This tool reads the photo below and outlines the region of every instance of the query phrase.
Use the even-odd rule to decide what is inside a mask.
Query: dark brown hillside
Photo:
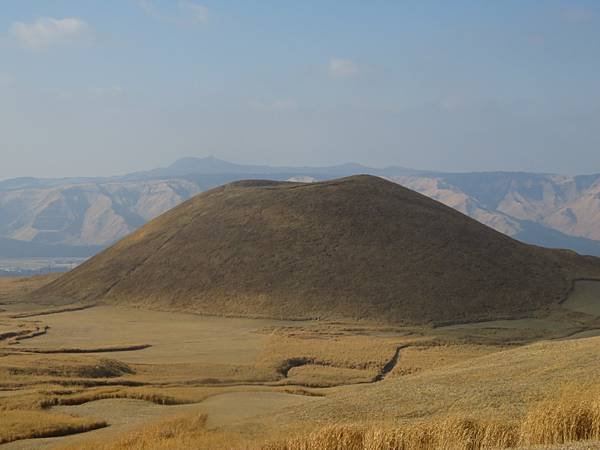
[[[253,181],[233,183],[201,194],[161,216],[99,255],[36,293],[37,298],[47,301],[85,301],[143,305],[164,309],[188,310],[212,314],[298,318],[358,318],[394,322],[420,323],[474,320],[502,316],[518,316],[556,302],[564,295],[574,277],[600,276],[600,265],[596,259],[581,257],[571,252],[548,250],[519,243],[435,201],[393,183],[371,176],[355,176],[328,182],[305,184]]]

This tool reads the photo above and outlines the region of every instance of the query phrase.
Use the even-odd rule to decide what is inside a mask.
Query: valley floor
[[[527,435],[528,443],[537,443],[523,423],[544,401],[562,405],[568,397],[579,403],[582,390],[588,398],[600,399],[595,386],[600,379],[598,352],[600,329],[600,282],[579,281],[566,302],[535,317],[439,327],[399,327],[379,324],[227,318],[106,306],[71,305],[52,308],[21,303],[22,294],[48,281],[52,277],[1,281],[0,288],[0,442],[5,449],[64,448],[154,448],[143,441],[151,435],[158,448],[178,448],[186,438],[198,448],[324,448],[282,442],[294,436],[307,436],[325,427],[375,427],[393,434],[402,429],[423,432],[423,424],[446,423],[450,420],[474,420],[479,424],[500,423],[513,443]],[[175,420],[181,436],[165,437],[165,428],[173,429]],[[572,448],[598,448],[573,444]],[[125,445],[125,439],[138,439]]]

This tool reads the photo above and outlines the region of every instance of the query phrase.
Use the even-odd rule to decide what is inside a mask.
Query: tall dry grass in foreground
[[[596,390],[585,389],[577,390],[571,389],[564,392],[558,401],[545,401],[531,409],[522,422],[520,433],[520,441],[523,445],[540,444],[559,444],[583,440],[600,440],[600,396]]]
[[[600,441],[600,398],[598,394],[586,396],[590,391],[569,389],[558,400],[542,402],[532,407],[521,422],[486,422],[461,418],[450,418],[434,421],[421,422],[396,426],[370,426],[352,425],[330,426],[314,432],[309,435],[263,446],[263,450],[468,450],[508,448],[522,448],[537,445],[561,444],[585,440]]]
[[[165,420],[146,426],[135,432],[125,434],[113,441],[107,441],[103,439],[93,439],[60,448],[66,450],[181,450],[186,449],[203,450],[226,449],[242,449],[246,447],[235,436],[219,432],[206,430],[206,423],[207,417],[204,413],[190,417],[177,417]]]
[[[310,433],[281,441],[258,444],[254,441],[244,440],[240,435],[205,429],[206,416],[184,417],[160,422],[124,436],[112,442],[92,440],[65,448],[72,450],[177,450],[181,449],[212,450],[224,449],[283,450],[469,450],[515,448],[526,448],[530,446],[560,444],[585,440],[600,441],[600,394],[586,395],[590,390],[567,391],[556,400],[542,402],[532,407],[522,420],[489,422],[461,417],[452,417],[400,424],[352,424],[327,426]]]
[[[518,441],[518,427],[512,424],[498,423],[482,423],[468,419],[450,418],[441,421],[417,423],[398,427],[380,426],[365,427],[357,425],[327,427],[313,433],[307,437],[303,437],[266,445],[262,450],[420,450],[470,450],[486,448],[506,448],[515,447]]]

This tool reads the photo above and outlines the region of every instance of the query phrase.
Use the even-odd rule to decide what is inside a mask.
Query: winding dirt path
[[[378,375],[374,378],[372,382],[376,382],[383,381],[386,377],[396,366],[399,360],[401,350],[408,347],[408,345],[401,345],[397,347],[395,352],[391,359],[386,363]]]

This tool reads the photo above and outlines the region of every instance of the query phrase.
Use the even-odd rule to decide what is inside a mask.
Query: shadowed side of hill
[[[70,301],[100,301],[224,315],[259,316],[293,319],[310,318],[357,318],[398,323],[450,322],[518,316],[561,300],[575,277],[600,276],[599,260],[564,251],[554,251],[521,244],[437,202],[391,182],[371,176],[356,176],[327,182],[308,184],[255,181],[237,182],[205,192],[171,210],[66,275],[35,293],[36,298],[47,302]]]

